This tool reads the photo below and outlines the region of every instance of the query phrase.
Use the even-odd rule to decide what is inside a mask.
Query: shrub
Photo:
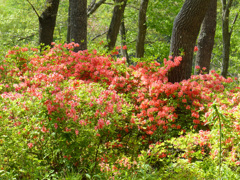
[[[195,164],[189,171],[189,176],[203,175],[205,171],[201,169],[196,172],[195,167],[199,168],[199,161],[204,160],[208,165],[210,157],[217,166],[215,151],[222,143],[216,144],[219,126],[215,125],[220,116],[213,113],[217,107],[226,118],[222,122],[223,144],[224,155],[222,159],[227,162],[226,167],[236,169],[239,164],[239,150],[237,145],[239,132],[239,90],[223,90],[234,80],[223,78],[213,71],[209,74],[194,75],[190,79],[174,84],[168,82],[167,72],[181,63],[181,57],[167,61],[165,58],[163,66],[156,62],[140,62],[135,66],[127,66],[124,59],[115,59],[110,55],[98,55],[97,50],[73,52],[72,49],[78,44],[53,44],[54,47],[41,53],[36,49],[16,47],[8,53],[0,68],[1,81],[0,88],[0,108],[1,129],[0,134],[0,165],[2,177],[33,178],[53,178],[68,172],[79,172],[83,178],[90,177],[115,178],[131,174],[133,179],[143,176],[159,176],[159,172],[163,173],[162,178],[168,178],[173,171],[175,179],[187,176],[179,173],[181,169],[186,170],[184,158]],[[212,106],[215,99],[217,105]],[[168,167],[176,167],[175,171]],[[236,159],[231,161],[231,157]]]

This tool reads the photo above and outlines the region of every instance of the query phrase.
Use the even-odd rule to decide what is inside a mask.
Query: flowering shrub
[[[182,136],[176,139],[172,139],[175,146],[180,149],[184,150],[183,157],[189,159],[189,161],[194,160],[198,160],[208,156],[212,159],[218,161],[220,153],[222,161],[231,165],[239,165],[240,163],[239,134],[240,136],[239,121],[240,123],[239,114],[240,109],[239,102],[240,95],[238,87],[236,89],[228,91],[224,93],[226,95],[220,94],[216,99],[217,103],[215,102],[208,111],[202,118],[206,120],[207,124],[211,124],[211,131],[205,131],[201,130],[197,133],[190,133],[186,136]],[[220,149],[220,135],[221,137],[221,152]],[[219,127],[221,123],[221,128]]]
[[[73,52],[72,49],[78,45],[73,43],[61,45],[52,43],[54,47],[41,53],[36,49],[16,47],[8,53],[0,68],[0,107],[3,111],[0,111],[0,165],[2,176],[6,177],[11,175],[20,178],[39,178],[47,175],[53,177],[66,170],[92,174],[97,173],[103,174],[104,178],[113,178],[122,175],[123,171],[137,171],[147,164],[152,168],[160,168],[172,163],[171,159],[185,158],[192,162],[206,158],[216,158],[219,145],[215,143],[217,139],[218,132],[216,124],[217,116],[212,114],[213,98],[218,103],[222,113],[229,120],[223,121],[224,145],[223,149],[225,153],[223,159],[229,162],[232,160],[232,166],[239,166],[239,149],[237,145],[239,133],[239,88],[231,91],[224,90],[227,85],[233,82],[231,78],[225,79],[213,71],[209,74],[194,75],[189,79],[175,84],[168,82],[167,74],[174,66],[178,66],[181,62],[181,57],[167,61],[165,58],[163,66],[156,62],[140,62],[135,66],[127,66],[124,58],[115,60],[111,55],[98,55],[97,50]]]

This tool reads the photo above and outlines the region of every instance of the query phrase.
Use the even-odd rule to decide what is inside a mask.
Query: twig
[[[88,9],[90,9],[95,5],[96,1],[97,0],[92,0],[91,4],[88,6]]]
[[[93,3],[88,10],[87,15],[88,17],[92,14],[98,9],[100,5],[104,3],[106,0],[101,0],[96,3],[94,1],[94,5]]]
[[[230,32],[230,36],[231,35],[233,31],[233,27],[235,23],[236,22],[238,17],[238,13],[236,13],[234,20],[233,20],[231,28],[229,34]]]
[[[131,5],[128,5],[126,6],[134,9],[138,11],[139,11],[139,8],[135,7]],[[114,3],[103,3],[109,5],[114,5]]]
[[[101,36],[107,33],[108,31],[108,30],[104,32],[100,34],[99,34],[90,40],[92,41]]]
[[[39,19],[40,17],[37,11],[33,5],[29,0],[26,1],[31,5],[31,6],[34,11],[38,17]]]
[[[27,39],[37,34],[35,33],[33,34],[32,34],[28,36],[24,37],[20,37],[17,41],[21,41],[22,40]]]

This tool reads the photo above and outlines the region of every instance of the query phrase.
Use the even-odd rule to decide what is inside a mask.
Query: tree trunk
[[[123,16],[120,27],[121,42],[122,49],[121,50],[122,56],[126,58],[127,63],[130,64],[129,58],[128,56],[127,49],[122,48],[125,46],[126,46],[126,32],[125,27],[124,18]]]
[[[115,0],[116,5],[115,5],[113,13],[112,18],[108,32],[107,37],[108,45],[107,43],[108,50],[112,50],[114,47],[117,39],[117,35],[118,35],[121,23],[121,22],[124,12],[126,6],[127,0]]]
[[[70,41],[74,41],[74,42],[79,44],[79,47],[77,47],[73,50],[76,52],[80,50],[84,50],[87,49],[87,0],[69,0],[70,18]]]
[[[231,32],[229,32],[229,18],[230,10],[232,3],[233,0],[229,0],[227,4],[226,0],[222,0],[222,28],[223,46],[223,55],[222,66],[222,70],[221,75],[226,78],[227,77],[229,62],[230,48]]]
[[[70,43],[71,42],[70,35],[70,26],[71,28],[70,23],[70,13],[71,15],[70,10],[70,6],[69,4],[68,11],[68,17],[67,22],[68,20],[67,34],[67,43]]]
[[[136,57],[139,58],[144,57],[144,47],[146,32],[147,28],[146,21],[146,14],[148,5],[148,1],[150,0],[141,0],[141,3],[139,11],[138,24],[138,35],[136,45]]]
[[[56,22],[56,19],[60,0],[46,0],[46,7],[42,13],[41,16],[37,17],[39,18],[39,44],[44,46],[49,45],[53,42],[53,35]]]
[[[198,51],[196,57],[196,66],[200,66],[200,71],[199,69],[195,69],[195,74],[199,74],[201,69],[202,71],[202,72],[209,73],[211,58],[213,48],[214,44],[214,40],[216,27],[216,23],[217,5],[217,0],[211,0],[211,2],[204,19],[202,25],[200,34],[198,40]],[[203,66],[204,68],[205,66],[206,70],[202,70]]]
[[[203,20],[211,0],[186,0],[183,6],[175,19],[173,26],[173,30],[171,39],[170,54],[173,58],[181,55],[181,51],[185,52],[184,53],[181,64],[170,71],[168,75],[169,81],[173,83],[183,81],[181,80],[190,78],[192,70],[192,66],[193,52],[197,37]]]

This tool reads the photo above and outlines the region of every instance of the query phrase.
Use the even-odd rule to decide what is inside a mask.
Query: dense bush
[[[0,169],[0,177],[7,178],[29,179],[62,177],[70,173],[78,173],[82,178],[114,179],[126,177],[133,179],[156,177],[163,179],[187,178],[192,179],[197,176],[201,179],[206,178],[214,179],[220,176],[233,179],[239,177],[240,154],[239,143],[240,128],[239,111],[240,88],[235,87],[235,82],[231,79],[225,79],[213,71],[209,74],[195,75],[188,80],[173,84],[168,82],[167,73],[171,68],[180,64],[181,57],[171,60],[164,60],[163,66],[156,62],[139,63],[135,66],[127,66],[124,58],[115,60],[114,55],[98,55],[97,50],[73,52],[72,49],[78,45],[73,43],[62,45],[53,44],[53,48],[39,53],[37,49],[16,47],[8,52],[0,67],[0,110]],[[206,167],[214,167],[217,169],[210,169]]]

